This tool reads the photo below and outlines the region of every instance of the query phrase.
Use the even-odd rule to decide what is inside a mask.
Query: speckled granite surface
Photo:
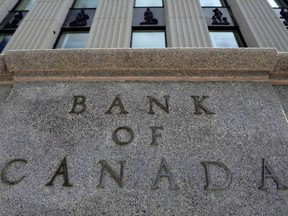
[[[287,122],[275,90],[268,82],[26,82],[15,83],[8,97],[2,97],[0,113],[1,130],[0,141],[0,169],[1,173],[0,188],[0,215],[236,215],[287,215],[288,206],[288,191],[276,189],[278,183],[280,189],[288,185],[288,144]],[[121,145],[117,144],[113,135],[118,128],[124,127],[115,134]],[[210,173],[210,184],[207,189],[207,173]],[[150,98],[153,108],[150,112]],[[268,190],[260,190],[261,185]],[[131,139],[131,143],[122,144]],[[205,162],[209,171],[205,170]],[[46,186],[50,182],[54,186]],[[228,183],[230,175],[232,182]],[[262,171],[264,166],[264,179]]]
[[[103,70],[107,69],[112,70],[183,70],[216,70],[242,70],[257,71],[273,69],[273,64],[277,55],[277,49],[232,49],[194,48],[169,48],[165,49],[87,49],[43,50],[17,51],[11,51],[7,52],[6,60],[9,70],[18,72],[25,71],[80,71]],[[16,58],[20,60],[15,62]]]
[[[288,56],[286,52],[278,52],[274,49],[268,48],[218,49],[208,48],[169,48],[165,49],[76,49],[54,50],[17,50],[9,51],[4,55],[0,55],[0,84],[12,84],[19,81],[60,81],[123,80],[129,81],[133,80],[150,81],[156,80],[183,81],[270,81],[270,83],[278,85],[287,85],[288,81],[287,62]]]
[[[0,85],[3,82],[12,81],[13,79],[13,73],[9,71],[8,71],[5,60],[5,56],[4,55],[0,55]]]
[[[14,80],[27,80],[60,79],[72,79],[76,80],[83,79],[89,80],[94,79],[100,79],[104,77],[109,77],[120,78],[128,80],[134,79],[157,78],[167,79],[168,77],[187,79],[205,79],[205,77],[213,80],[224,79],[267,80],[269,72],[272,71],[276,63],[277,54],[277,50],[273,49],[223,49],[201,48],[168,48],[166,49],[94,49],[48,50],[10,51],[5,55],[5,62],[9,71],[14,72]]]

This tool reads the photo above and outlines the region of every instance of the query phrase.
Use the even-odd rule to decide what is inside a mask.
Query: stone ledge
[[[288,53],[284,52],[279,52],[277,56],[275,67],[270,73],[269,79],[272,84],[279,85],[287,85],[288,83]]]
[[[9,72],[14,74],[14,80],[19,81],[23,80],[28,81],[47,80],[52,79],[65,80],[69,79],[74,80],[95,80],[104,78],[118,80],[141,80],[146,78],[158,80],[176,80],[180,78],[186,80],[217,80],[269,80],[269,75],[272,76],[279,71],[285,71],[285,61],[287,53],[280,53],[278,58],[277,49],[267,48],[220,49],[210,48],[169,48],[165,49],[76,49],[54,50],[23,50],[7,51],[5,55],[1,57],[3,66],[3,57]],[[275,67],[276,73],[272,72]]]
[[[275,66],[276,67],[272,70],[271,75],[283,76],[284,75],[288,76],[288,53],[284,52],[279,52],[277,56],[277,60]]]
[[[6,83],[12,81],[13,81],[13,74],[9,71],[7,69],[5,62],[5,55],[0,55],[0,83]]]
[[[234,71],[232,70],[253,71],[272,70],[277,54],[276,49],[224,49],[202,48],[184,48],[178,49],[168,48],[166,49],[82,49],[50,50],[9,51],[6,55],[6,62],[9,70],[17,73],[21,72],[42,71],[78,71],[113,70],[178,70],[201,71],[205,70]]]

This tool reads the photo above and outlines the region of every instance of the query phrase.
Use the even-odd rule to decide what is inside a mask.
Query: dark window
[[[135,7],[163,7],[163,0],[135,0]]]
[[[210,6],[219,7],[225,6],[224,5],[223,1],[219,0],[200,0],[200,3],[202,7],[207,7],[205,6],[212,7]]]
[[[245,47],[246,45],[240,32],[239,27],[234,17],[230,8],[225,0],[200,0],[205,17],[213,47],[218,48],[223,47],[230,48]]]
[[[131,41],[131,48],[166,48],[165,22],[164,9],[162,0],[135,0],[135,6],[133,12],[132,32]]]
[[[287,6],[287,2],[284,0],[267,0],[268,2],[271,6],[276,8],[281,7],[286,7]]]
[[[276,14],[286,27],[288,28],[288,5],[287,0],[267,0],[268,2],[271,6]]]
[[[2,52],[4,48],[16,30],[36,1],[37,0],[20,0],[16,5],[8,14],[5,18],[0,24],[0,52]]]
[[[54,47],[55,49],[76,48],[85,48],[86,46],[89,34],[90,28],[92,24],[93,20],[99,0],[76,0],[73,5],[71,9],[70,9],[64,22],[61,29],[61,32]]]
[[[23,0],[21,1],[20,1],[18,5],[17,5],[15,10],[16,10],[20,11],[19,10],[23,11],[28,10],[28,11],[31,10],[32,7],[36,1],[37,0]]]
[[[1,33],[0,36],[0,53],[2,52],[6,45],[9,41],[12,35],[12,34],[7,33],[5,34],[6,33]]]
[[[98,5],[100,0],[76,0],[74,3],[72,8],[97,8]]]
[[[132,35],[132,48],[164,48],[166,47],[165,36],[165,31],[163,30],[133,30]]]
[[[60,36],[58,40],[58,42],[55,48],[57,49],[66,48],[85,48],[89,33],[88,31],[63,31]]]
[[[232,30],[210,30],[209,32],[213,47],[218,48],[235,48],[242,47],[244,46],[240,37],[238,31]]]

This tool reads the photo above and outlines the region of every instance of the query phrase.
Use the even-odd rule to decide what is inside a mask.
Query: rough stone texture
[[[7,73],[7,68],[6,67],[4,55],[0,55],[0,74]]]
[[[11,81],[13,80],[13,76],[11,72],[8,71],[5,63],[5,57],[4,55],[0,55],[0,82]]]
[[[13,51],[7,52],[5,59],[9,71],[15,72],[15,79],[26,77],[33,80],[38,79],[58,77],[71,78],[112,77],[158,77],[156,76],[191,77],[239,77],[243,76],[255,78],[260,76],[262,80],[268,79],[268,74],[275,66],[277,55],[276,49],[230,49],[194,48],[172,49],[167,49],[88,49],[66,50],[43,50]]]
[[[274,88],[277,94],[282,105],[282,108],[286,115],[287,117],[288,113],[288,93],[287,95],[288,90],[288,86],[286,85],[277,85],[272,87]]]
[[[44,82],[26,83],[15,84],[7,100],[3,102],[0,112],[1,131],[0,140],[0,171],[9,160],[20,158],[27,160],[28,164],[18,163],[11,166],[7,173],[8,180],[16,180],[25,175],[24,180],[16,185],[7,185],[0,179],[0,215],[221,215],[287,215],[288,206],[288,191],[276,190],[276,183],[270,178],[266,179],[268,191],[262,191],[258,189],[261,182],[262,157],[266,159],[282,182],[287,186],[288,144],[287,122],[273,87],[265,82],[95,82]],[[205,191],[205,172],[201,161],[218,161],[224,163],[231,170],[233,181],[230,187],[223,191]],[[104,189],[96,188],[99,183],[101,169],[100,160],[106,160],[119,174],[120,166],[119,161],[126,161],[124,172],[124,185],[121,189],[106,171],[104,178]],[[168,178],[162,178],[157,190],[151,189],[158,173],[162,158],[166,159],[179,189],[169,190]],[[112,134],[119,126],[128,126],[132,128],[136,137],[130,144],[121,146],[116,144],[112,138]],[[73,187],[62,187],[63,181],[62,175],[57,177],[52,187],[45,186],[51,179],[65,156],[67,160],[69,179]],[[155,106],[155,115],[149,115],[149,100],[146,96],[153,96],[164,104],[164,95],[170,95],[170,114]],[[193,96],[210,96],[202,103],[216,115],[194,115],[195,109],[192,97]],[[86,95],[87,112],[78,115],[70,113],[75,95]],[[128,114],[120,115],[117,106],[112,111],[112,115],[105,114],[118,94]],[[159,146],[151,146],[151,126],[163,126],[162,137],[157,137]],[[222,184],[225,174],[220,168],[211,167],[214,184]],[[123,134],[122,139],[128,138]]]
[[[0,85],[0,99],[1,101],[6,100],[6,99],[10,93],[13,87],[12,85]]]
[[[287,74],[288,72],[288,62],[287,64],[288,53],[284,52],[279,52],[277,57],[277,61],[274,70],[273,68],[273,73],[271,74]]]
[[[288,82],[288,65],[287,61],[288,57],[288,53],[284,52],[280,52],[279,54],[278,52],[277,61],[275,67],[270,73],[270,78],[272,82],[276,84],[278,83],[282,84],[287,84]]]

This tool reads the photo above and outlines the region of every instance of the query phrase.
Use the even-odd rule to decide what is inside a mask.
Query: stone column
[[[248,47],[274,47],[280,51],[288,51],[288,32],[285,26],[281,22],[275,13],[270,5],[267,0],[227,0],[239,25],[242,34],[246,42]]]
[[[165,0],[166,29],[167,37],[167,41],[168,47],[211,47],[212,45],[210,38],[208,29],[202,9],[199,0]]]
[[[44,1],[37,1],[30,11],[25,17],[5,48],[4,51],[10,50],[21,49],[48,49],[52,48],[60,32],[61,27],[74,0],[46,0]]]
[[[130,48],[131,32],[132,24],[133,10],[134,0],[101,0],[96,11],[93,22],[91,27],[87,44],[87,48]]]
[[[16,4],[19,1],[17,0],[0,0],[0,24],[7,15],[9,11],[13,9],[13,8]]]

